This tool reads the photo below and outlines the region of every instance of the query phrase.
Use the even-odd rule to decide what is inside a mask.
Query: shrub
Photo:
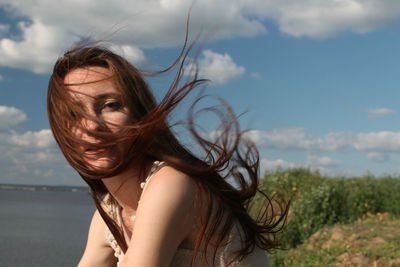
[[[389,212],[395,216],[400,216],[400,178],[387,176],[388,177],[377,178],[369,174],[359,177],[350,178],[340,177],[331,178],[320,174],[318,171],[313,171],[303,168],[297,168],[285,170],[279,169],[272,172],[266,172],[263,179],[260,182],[260,190],[270,196],[277,194],[284,194],[286,198],[291,200],[291,204],[288,221],[282,236],[282,239],[284,247],[293,247],[304,242],[310,236],[324,226],[337,223],[345,223],[353,221],[361,217],[366,213]],[[252,203],[254,208],[258,209],[263,205],[261,195],[256,195]]]

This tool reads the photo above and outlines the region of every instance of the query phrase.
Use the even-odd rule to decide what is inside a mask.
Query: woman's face
[[[64,79],[64,83],[68,84],[67,89],[71,95],[75,104],[80,106],[89,117],[81,118],[76,121],[77,126],[73,126],[71,129],[74,134],[83,141],[93,144],[101,144],[102,141],[82,130],[82,128],[92,131],[114,133],[118,132],[121,126],[127,125],[130,121],[130,114],[127,107],[123,105],[122,96],[116,88],[112,79],[108,79],[112,75],[108,69],[101,67],[89,67],[76,69],[68,73]],[[90,168],[105,168],[113,166],[124,148],[124,144],[120,144],[109,147],[103,148],[94,147],[89,145],[78,145],[77,149],[83,153],[83,158]],[[105,123],[97,123],[100,121]]]

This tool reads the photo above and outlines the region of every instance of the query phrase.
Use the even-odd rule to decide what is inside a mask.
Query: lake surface
[[[27,266],[55,267],[60,266],[76,266],[84,250],[86,242],[88,229],[95,207],[89,194],[80,192],[52,192],[44,191],[40,192],[30,191],[14,191],[0,190],[0,267]]]

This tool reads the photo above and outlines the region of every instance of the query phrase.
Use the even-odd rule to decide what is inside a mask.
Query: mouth
[[[107,148],[87,148],[84,153],[87,155],[95,155],[99,154],[104,153],[109,149]]]

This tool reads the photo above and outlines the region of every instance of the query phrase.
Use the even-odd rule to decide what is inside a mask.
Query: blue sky
[[[245,112],[240,121],[243,129],[251,129],[247,136],[258,144],[263,170],[284,167],[311,167],[330,175],[362,175],[368,171],[378,176],[386,174],[398,175],[400,171],[399,89],[400,49],[400,3],[396,1],[362,0],[301,0],[283,1],[197,0],[193,7],[190,30],[192,37],[201,31],[206,42],[198,60],[201,75],[212,80],[207,89],[208,94],[222,96],[238,114]],[[39,0],[32,2],[0,0],[0,183],[67,185],[83,185],[80,179],[64,160],[57,147],[49,130],[45,106],[47,85],[52,65],[65,50],[82,37],[90,35],[93,39],[108,39],[112,41],[112,49],[130,59],[132,63],[140,67],[153,69],[158,66],[166,66],[177,57],[183,39],[187,12],[189,8],[188,1],[135,1],[135,6],[126,6],[125,1],[83,1],[79,2]],[[161,98],[168,85],[169,76],[149,80],[157,97]],[[178,119],[189,103],[190,97],[170,120]]]

